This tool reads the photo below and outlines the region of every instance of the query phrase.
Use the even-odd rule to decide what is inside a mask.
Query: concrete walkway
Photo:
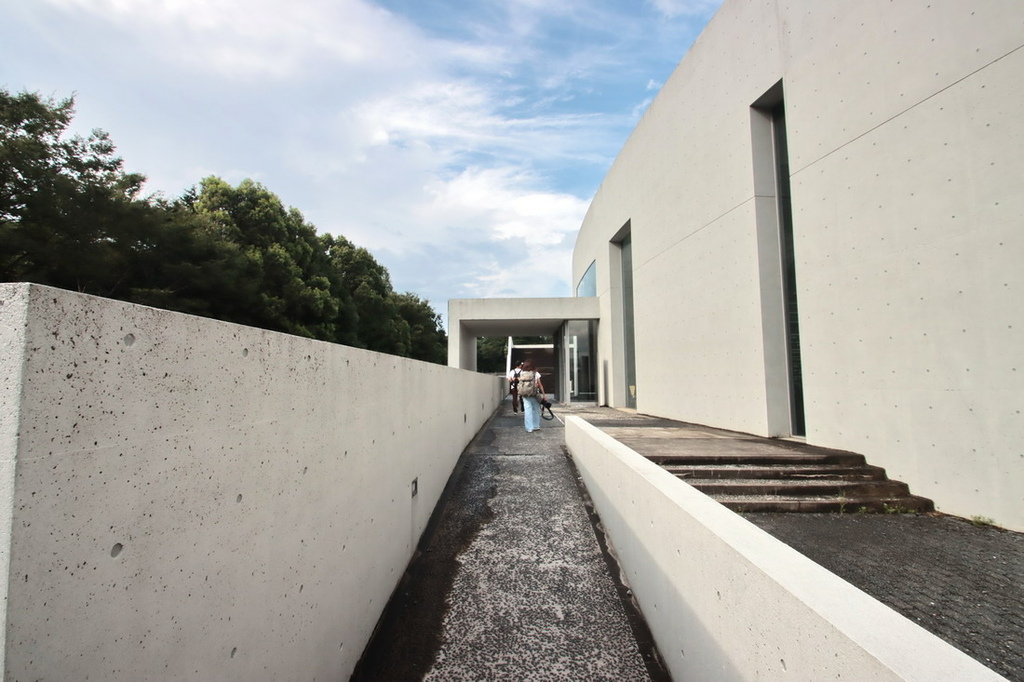
[[[413,562],[352,680],[667,680],[645,626],[602,545],[603,537],[592,528],[592,512],[564,450],[564,430],[560,421],[544,421],[540,432],[528,435],[507,401],[469,446]],[[744,514],[747,519],[1010,680],[1024,682],[1024,535],[939,514]],[[606,408],[555,405],[556,415],[577,414],[612,434],[625,428],[637,434],[650,427],[650,438],[632,438],[628,445],[644,454],[645,442],[652,455],[671,447],[664,426],[678,423]]]
[[[543,421],[541,430],[527,435],[521,415],[514,415],[506,401],[468,447],[415,558],[352,680],[668,680],[659,665],[648,631],[631,604],[626,588],[617,582],[618,570],[603,548],[574,469],[564,450],[564,428],[559,420]]]

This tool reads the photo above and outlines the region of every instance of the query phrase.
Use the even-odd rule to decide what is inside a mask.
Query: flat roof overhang
[[[476,370],[476,338],[481,337],[512,336],[553,336],[566,320],[597,320],[599,316],[599,299],[595,297],[566,297],[562,298],[452,299],[448,302],[448,349],[449,366]]]

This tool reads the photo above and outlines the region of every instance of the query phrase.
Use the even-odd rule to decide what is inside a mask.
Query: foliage
[[[344,290],[336,286],[332,289],[330,261],[315,230],[297,210],[285,208],[278,197],[261,185],[246,179],[235,188],[215,176],[202,180],[199,192],[191,206],[196,215],[206,220],[218,236],[237,250],[244,279],[252,285],[251,290],[238,292],[238,308],[230,313],[234,321],[318,339],[352,341],[351,299]]]
[[[507,337],[484,337],[477,340],[477,371],[489,374],[502,374],[506,371],[507,353]]]
[[[399,314],[409,327],[409,356],[440,364],[447,364],[447,338],[443,328],[441,318],[426,301],[411,293],[406,292],[395,297]]]
[[[151,222],[155,217],[143,206],[135,205],[134,198],[141,188],[142,176],[122,172],[122,160],[115,156],[112,143],[103,131],[94,131],[88,138],[63,136],[73,114],[73,99],[54,102],[26,92],[14,97],[0,90],[0,277],[7,280],[16,276],[77,290],[111,294],[125,277],[130,266],[126,254],[136,236],[135,224]]]
[[[55,101],[30,92],[13,95],[0,88],[0,281],[30,281],[445,364],[447,340],[438,316],[427,302],[410,293],[395,293],[387,270],[366,250],[339,236],[319,235],[296,208],[286,208],[276,195],[250,179],[234,187],[218,177],[208,177],[173,201],[139,196],[145,177],[125,172],[108,134],[96,129],[86,138],[66,135],[74,113],[74,98]]]
[[[355,246],[345,238],[336,238],[330,246],[328,253],[334,269],[339,275],[344,288],[351,293],[355,313],[359,322],[357,343],[362,347],[381,352],[406,355],[410,344],[408,323],[398,314],[398,306],[387,270],[376,261],[366,249]]]

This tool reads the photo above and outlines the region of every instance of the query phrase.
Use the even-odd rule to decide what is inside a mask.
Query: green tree
[[[364,248],[355,246],[346,239],[340,237],[335,239],[329,254],[333,265],[345,287],[351,294],[358,321],[358,346],[372,350],[406,356],[410,355],[411,339],[409,324],[400,316],[388,271]]]
[[[220,178],[210,177],[203,180],[193,206],[197,213],[212,221],[221,238],[237,246],[243,255],[245,276],[256,285],[249,296],[239,300],[235,315],[246,323],[314,338],[334,341],[345,337],[345,330],[338,327],[351,318],[341,314],[341,303],[332,290],[330,274],[331,265],[315,227],[308,223],[297,209],[285,207],[278,197],[260,184],[248,179],[233,187]]]
[[[247,276],[248,262],[241,248],[223,238],[215,224],[192,209],[192,193],[188,192],[178,201],[158,203],[160,220],[139,243],[134,253],[135,273],[127,300],[152,306],[241,323],[248,323],[250,316],[244,304],[257,298],[256,283]]]
[[[441,363],[446,361],[446,339],[438,317],[426,302],[411,294],[395,294],[387,271],[369,252],[340,237],[319,234],[297,209],[285,207],[279,198],[259,183],[245,179],[236,188],[218,177],[209,177],[174,201],[139,197],[144,176],[125,172],[108,134],[96,129],[86,138],[66,135],[74,110],[73,97],[55,102],[32,93],[13,95],[0,89],[0,281],[31,281]]]
[[[114,154],[114,146],[105,132],[96,129],[86,138],[65,135],[74,113],[74,98],[57,101],[43,98],[36,93],[12,94],[0,89],[0,278],[7,280],[23,279],[104,295],[115,295],[128,279],[130,255],[140,232],[156,218],[149,204],[136,200],[145,177],[123,172],[123,161]]]
[[[176,310],[234,320],[229,301],[237,300],[246,289],[241,252],[217,233],[213,223],[192,211],[193,195],[171,202],[138,197],[144,176],[126,172],[107,133],[95,129],[88,138],[66,136],[74,111],[73,97],[56,102],[32,93],[11,94],[0,89],[0,280],[34,282]]]
[[[507,337],[484,337],[477,340],[477,371],[490,374],[500,374],[505,372],[507,357]]]
[[[444,331],[441,318],[428,303],[410,292],[394,295],[399,315],[409,325],[410,339],[409,357],[439,364],[447,364],[447,337]]]

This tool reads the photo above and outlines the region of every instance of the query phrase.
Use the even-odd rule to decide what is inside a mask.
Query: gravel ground
[[[511,414],[510,403],[503,406],[467,449],[415,558],[387,610],[352,680],[379,680],[667,680],[642,620],[623,596],[625,592],[595,531],[572,465],[564,450],[564,429],[558,421],[544,421],[539,432],[526,434],[521,417]]]

